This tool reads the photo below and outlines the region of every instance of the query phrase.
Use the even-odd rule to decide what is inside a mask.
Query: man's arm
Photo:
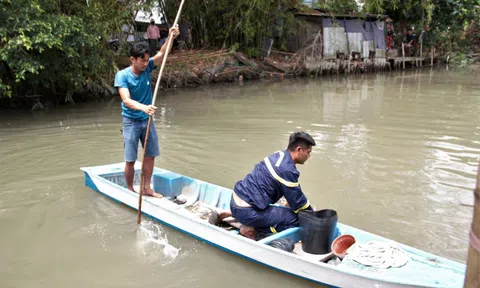
[[[118,90],[123,102],[124,102],[125,106],[133,110],[137,110],[145,112],[148,115],[154,115],[154,114],[156,110],[158,108],[152,105],[146,105],[142,104],[135,100],[131,99],[130,94],[128,88],[123,88],[119,87]]]
[[[153,57],[153,61],[155,65],[158,65],[162,63],[164,55],[166,54],[167,48],[169,52],[173,44],[173,40],[179,35],[179,31],[178,27],[172,27],[169,32],[169,36],[168,36],[167,40],[161,48],[159,52],[154,56]]]
[[[312,210],[310,203],[304,194],[298,182],[298,174],[288,171],[282,175],[286,181],[286,183],[281,183],[282,187],[284,196],[288,203],[288,206],[296,213],[303,210]]]
[[[313,208],[301,189],[299,185],[298,187],[284,187],[284,196],[288,203],[288,207],[289,207],[296,213],[297,213],[303,210],[313,210]]]

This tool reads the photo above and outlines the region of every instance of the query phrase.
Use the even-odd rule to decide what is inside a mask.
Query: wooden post
[[[405,75],[405,71],[403,71],[402,74],[400,89],[399,98],[402,99],[403,91],[404,83]]]
[[[467,265],[466,275],[465,276],[464,287],[480,287],[480,254],[478,244],[478,239],[480,236],[480,205],[479,201],[480,197],[480,164],[477,171],[476,186],[474,190],[474,201],[473,218],[470,233],[470,244],[468,252]],[[477,247],[475,249],[474,245]]]
[[[423,40],[421,40],[420,45],[420,50],[421,48],[420,53],[420,67],[424,66],[423,65]]]
[[[402,57],[403,65],[403,69],[405,69],[405,56],[404,43],[402,43]]]
[[[434,48],[435,50],[434,46],[432,46],[431,53],[431,65],[433,68],[434,60],[434,55],[435,51]]]

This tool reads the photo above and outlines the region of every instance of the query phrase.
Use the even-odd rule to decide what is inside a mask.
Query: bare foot
[[[247,226],[242,224],[240,227],[239,231],[241,235],[242,235],[253,240],[255,240],[255,229],[253,227]]]
[[[219,216],[220,220],[222,220],[228,217],[232,216],[232,215],[231,211],[227,210],[222,210],[224,211],[218,211]]]
[[[145,188],[143,192],[143,195],[149,196],[157,198],[162,198],[164,197],[160,194],[156,192],[150,188]]]

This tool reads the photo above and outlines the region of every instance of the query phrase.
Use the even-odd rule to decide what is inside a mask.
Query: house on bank
[[[317,62],[317,67],[320,63],[328,64],[335,60],[337,65],[349,70],[351,65],[356,66],[371,66],[375,68],[398,67],[403,63],[405,69],[405,62],[410,62],[415,65],[421,65],[426,58],[422,58],[421,47],[419,55],[407,58],[402,44],[399,48],[387,50],[387,31],[386,27],[388,15],[361,13],[348,13],[340,14],[322,9],[316,8],[316,0],[303,0],[306,9],[295,12],[295,17],[298,21],[286,39],[286,48],[288,52],[295,53],[304,52],[310,63]],[[273,39],[268,39],[265,44],[266,53],[263,55],[268,57],[270,51],[275,44]],[[275,39],[275,31],[282,31],[278,25],[273,30]],[[362,3],[358,2],[360,8]]]
[[[321,57],[324,59],[335,59],[342,57],[346,59],[350,56],[353,58],[370,59],[386,59],[386,42],[385,21],[387,15],[360,14],[356,15],[344,14],[336,14],[318,9],[310,9],[307,11],[297,12],[295,16],[300,21],[295,28],[296,33],[290,36],[287,41],[287,48],[291,53],[310,45],[316,45],[319,51],[322,50]]]

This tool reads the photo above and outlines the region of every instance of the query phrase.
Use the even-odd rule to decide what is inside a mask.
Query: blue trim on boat
[[[153,219],[162,224],[175,229],[192,237],[206,243],[232,254],[259,264],[266,267],[273,268],[273,269],[284,273],[290,275],[312,282],[320,284],[326,286],[326,287],[341,288],[337,286],[333,286],[323,282],[317,281],[283,270],[266,264],[249,257],[247,257],[234,251],[221,246],[209,241],[201,237],[186,231],[178,227],[163,221],[149,214],[142,211],[142,215],[145,215],[152,219]],[[114,200],[114,202],[120,203],[127,207],[137,211],[139,210],[134,207],[132,207],[100,191],[93,182],[88,175],[89,181],[93,186],[86,185],[101,194],[107,196],[107,198]]]
[[[100,191],[93,181],[90,176],[87,172],[84,172],[85,176],[85,185],[90,188],[98,192],[100,192]],[[102,194],[104,194],[103,192]]]

